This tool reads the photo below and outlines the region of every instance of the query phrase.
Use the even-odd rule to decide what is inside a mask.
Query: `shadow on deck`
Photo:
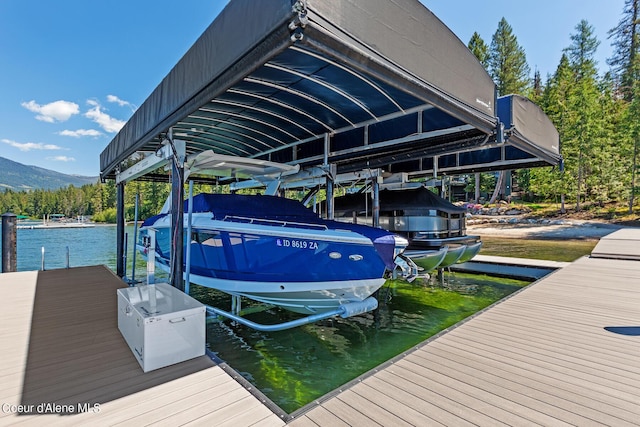
[[[214,362],[205,356],[144,374],[117,328],[117,306],[116,289],[124,287],[123,282],[103,266],[39,272],[37,277],[21,400],[25,408],[34,408],[43,403],[55,403],[64,407],[53,409],[56,413],[74,413],[130,395],[214,366]]]

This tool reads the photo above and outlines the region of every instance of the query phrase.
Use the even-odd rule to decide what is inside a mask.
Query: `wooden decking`
[[[599,258],[619,259],[640,260],[640,229],[627,229],[603,237],[596,246],[592,252],[592,256]]]
[[[582,258],[485,311],[454,329],[430,341],[322,403],[292,421],[290,426],[399,425],[466,425],[637,426],[640,422],[640,262],[631,260]],[[640,248],[640,230],[622,230],[609,236],[610,240],[628,242],[638,236],[633,247]],[[607,250],[613,258],[620,258],[632,245],[624,244]]]
[[[640,230],[626,230],[608,236],[606,249],[598,252],[603,258],[582,258],[439,336],[428,341],[293,415],[291,426],[402,425],[523,425],[638,426],[640,418],[640,261],[623,258],[640,245]],[[117,425],[189,425],[280,426],[286,423],[206,356],[143,374],[117,329],[116,289],[124,284],[103,266],[64,270],[0,274],[0,406],[0,425]],[[10,405],[36,405],[50,403],[100,410],[68,415],[16,415]]]
[[[0,347],[2,354],[0,371],[0,425],[71,425],[112,425],[121,423],[127,425],[163,424],[168,425],[250,425],[255,424],[277,426],[285,423],[206,356],[144,374],[117,329],[116,289],[125,285],[105,267],[86,267],[67,270],[0,274]],[[37,415],[38,410],[47,409],[39,404],[59,404],[63,408],[48,408],[55,412],[67,412],[67,415]],[[13,405],[23,405],[30,414],[18,415]]]

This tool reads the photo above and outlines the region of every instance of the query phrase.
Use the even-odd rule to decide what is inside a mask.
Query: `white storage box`
[[[118,327],[144,372],[146,372],[203,355],[205,351],[205,306],[193,298],[166,283],[160,283],[153,285],[147,285],[117,289],[118,305]]]

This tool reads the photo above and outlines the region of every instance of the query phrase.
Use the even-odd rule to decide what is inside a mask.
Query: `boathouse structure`
[[[560,164],[558,132],[537,105],[518,95],[498,97],[495,84],[474,55],[435,15],[416,0],[325,0],[320,2],[297,0],[263,0],[258,7],[252,0],[232,0],[162,81],[100,155],[101,178],[117,181],[117,275],[124,277],[124,186],[133,179],[168,179],[161,166],[171,171],[173,236],[182,236],[185,165],[198,154],[210,150],[215,153],[299,165],[298,179],[320,178],[331,197],[335,180],[372,179],[374,188],[388,176],[404,173],[408,176],[436,176]],[[181,239],[173,245],[171,283],[183,290]],[[232,170],[229,177],[216,179],[221,184],[239,181]],[[329,202],[326,214],[331,218],[332,206]],[[132,160],[143,159],[129,168]]]

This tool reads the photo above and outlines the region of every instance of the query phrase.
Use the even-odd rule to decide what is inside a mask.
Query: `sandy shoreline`
[[[470,235],[490,236],[508,238],[549,239],[556,240],[570,239],[587,240],[598,240],[602,237],[607,235],[624,227],[618,225],[592,221],[549,221],[546,223],[532,223],[514,218],[512,218],[507,221],[503,219],[480,217],[475,216],[467,220],[467,234]]]

